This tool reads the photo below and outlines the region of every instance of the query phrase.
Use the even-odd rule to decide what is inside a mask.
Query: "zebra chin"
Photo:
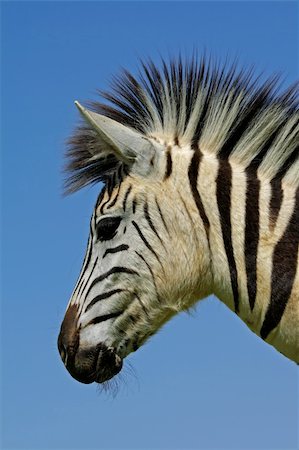
[[[123,363],[122,360],[112,347],[108,347],[104,344],[99,344],[95,349],[85,350],[78,350],[73,356],[69,355],[64,361],[65,366],[72,377],[78,381],[85,384],[89,384],[94,382],[98,383],[102,383],[112,378],[121,371]],[[61,352],[61,356],[63,360],[63,355]]]

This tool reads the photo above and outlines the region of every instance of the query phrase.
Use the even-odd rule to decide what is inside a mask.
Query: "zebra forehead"
[[[135,214],[137,205],[141,202],[145,203],[152,197],[149,192],[155,193],[160,193],[160,184],[155,188],[155,183],[143,183],[143,179],[135,179],[130,177],[120,181],[121,182],[116,181],[114,185],[109,187],[104,185],[99,195],[94,209],[96,218],[100,216],[104,213],[115,213],[115,209],[119,210],[122,213],[126,212],[130,207]]]
[[[162,60],[158,66],[151,61],[141,63],[139,74],[135,76],[125,70],[118,76],[114,78],[109,92],[101,92],[102,99],[107,103],[96,101],[90,102],[89,107],[95,112],[108,117],[164,145],[173,144],[179,149],[185,146],[197,147],[222,159],[232,158],[238,163],[246,167],[256,161],[262,162],[259,173],[270,179],[280,173],[284,175],[290,166],[296,166],[288,176],[289,182],[297,184],[299,168],[297,143],[299,134],[298,115],[298,83],[292,86],[284,92],[279,93],[279,78],[274,76],[261,83],[252,74],[250,70],[238,70],[235,64],[230,66],[226,63],[222,66],[204,58],[185,61],[180,57],[168,62]],[[131,169],[120,161],[98,138],[94,130],[86,124],[77,128],[69,142],[67,170],[69,174],[66,184],[69,191],[74,191],[86,185],[101,181],[106,182],[120,171],[128,173]],[[95,148],[98,156],[94,158]],[[261,155],[260,148],[264,149]]]

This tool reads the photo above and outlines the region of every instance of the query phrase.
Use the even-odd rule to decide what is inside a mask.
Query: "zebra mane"
[[[290,184],[297,186],[299,182],[298,142],[299,138],[298,109],[298,82],[279,94],[280,77],[274,76],[261,83],[260,77],[253,77],[252,70],[238,70],[236,65],[219,64],[203,57],[200,61],[195,58],[186,63],[179,58],[168,63],[162,60],[160,68],[151,61],[141,62],[140,70],[136,78],[126,70],[113,79],[110,92],[100,91],[100,96],[109,103],[91,102],[87,105],[93,111],[106,116],[145,135],[159,140],[168,144],[189,145],[194,148],[198,147],[205,153],[214,153],[218,158],[227,159],[246,168],[258,169],[260,176],[270,179],[285,177]],[[120,170],[121,164],[114,155],[105,148],[90,125],[85,124],[78,127],[69,141],[67,171],[70,175],[66,181],[67,192],[73,192],[86,185],[101,181],[105,183],[114,174]]]

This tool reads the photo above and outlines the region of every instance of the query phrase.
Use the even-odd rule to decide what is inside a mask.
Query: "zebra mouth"
[[[67,369],[73,378],[82,383],[89,384],[94,382],[98,383],[102,383],[114,377],[122,368],[122,359],[115,351],[113,347],[108,347],[104,344],[99,344],[97,347],[91,350],[78,350],[75,354],[65,358],[64,362]]]
[[[102,383],[112,378],[121,371],[123,363],[122,359],[115,351],[113,347],[107,347],[100,343],[98,357],[96,363],[95,377],[94,381],[98,383]]]

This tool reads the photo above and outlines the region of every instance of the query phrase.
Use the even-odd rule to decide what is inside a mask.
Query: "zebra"
[[[240,70],[237,63],[221,63],[205,57],[185,59],[180,57],[155,64],[151,59],[141,62],[137,76],[124,69],[113,81],[110,90],[101,92],[102,100],[90,102],[84,106],[75,101],[82,120],[68,141],[66,193],[74,192],[87,185],[103,183],[91,218],[88,245],[80,274],[65,313],[58,340],[59,351],[66,368],[75,379],[84,383],[104,383],[120,372],[125,357],[139,348],[174,315],[191,307],[200,300],[212,295],[216,296],[256,334],[292,361],[299,363],[299,277],[298,250],[299,232],[298,83],[281,92],[280,77],[273,76],[263,81],[253,75],[253,70]]]

